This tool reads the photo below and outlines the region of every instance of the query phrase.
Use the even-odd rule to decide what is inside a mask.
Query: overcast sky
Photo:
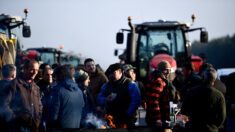
[[[161,0],[163,1],[155,0],[36,0],[1,0],[0,5],[0,13],[10,14],[24,17],[23,10],[25,8],[29,9],[27,24],[31,26],[32,34],[31,38],[21,38],[22,44],[24,45],[24,49],[34,47],[41,47],[45,45],[49,47],[59,48],[60,45],[64,45],[64,51],[71,51],[75,53],[80,53],[86,57],[91,57],[105,69],[112,63],[118,62],[118,58],[113,55],[115,48],[124,48],[124,45],[117,45],[115,41],[116,35],[120,28],[129,28],[127,24],[127,17],[132,15],[133,23],[141,23],[147,21],[156,21],[160,19],[183,21],[184,22],[191,22],[191,15],[195,13],[196,17],[195,23],[193,27],[197,27],[201,26],[206,27],[209,33],[209,40],[219,37],[222,37],[228,35],[233,35],[235,32],[235,0],[206,0],[202,1],[196,0]],[[189,35],[191,41],[195,40],[199,40],[200,32],[196,32]]]

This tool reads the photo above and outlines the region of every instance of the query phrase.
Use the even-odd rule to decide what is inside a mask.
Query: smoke
[[[92,113],[88,113],[86,117],[86,124],[88,124],[98,129],[104,129],[104,126],[106,128],[110,128],[107,124],[107,122],[106,121],[99,118]]]

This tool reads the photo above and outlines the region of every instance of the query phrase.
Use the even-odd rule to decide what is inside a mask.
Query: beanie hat
[[[166,69],[170,69],[171,67],[170,63],[168,61],[164,60],[162,61],[160,61],[157,66],[157,69],[160,71],[164,71]]]
[[[123,67],[123,69],[125,72],[132,69],[136,69],[136,68],[129,64],[125,64]]]
[[[77,83],[82,82],[83,82],[89,77],[88,73],[81,69],[80,69],[75,73],[74,77]]]

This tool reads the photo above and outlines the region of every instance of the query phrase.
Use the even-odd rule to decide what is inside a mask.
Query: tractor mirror
[[[116,43],[118,44],[122,44],[124,39],[124,34],[122,32],[118,32],[116,36]]]
[[[115,49],[114,54],[116,57],[118,54],[118,49]]]
[[[170,41],[171,39],[171,34],[169,33],[167,33],[167,37]]]
[[[30,26],[24,25],[23,28],[22,33],[23,31],[23,37],[30,37],[31,35],[31,33]]]
[[[200,36],[200,42],[203,43],[208,43],[208,32],[206,31],[201,31]]]

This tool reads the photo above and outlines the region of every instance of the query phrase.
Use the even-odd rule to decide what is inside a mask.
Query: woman
[[[86,128],[88,128],[89,127],[87,123],[86,122],[86,118],[89,113],[94,113],[95,109],[95,104],[91,94],[88,89],[88,88],[90,81],[88,73],[83,70],[82,71],[81,69],[76,72],[74,78],[75,76],[75,80],[79,87],[83,93],[83,97],[84,99],[85,105],[83,109],[82,117],[81,122],[81,127]]]

